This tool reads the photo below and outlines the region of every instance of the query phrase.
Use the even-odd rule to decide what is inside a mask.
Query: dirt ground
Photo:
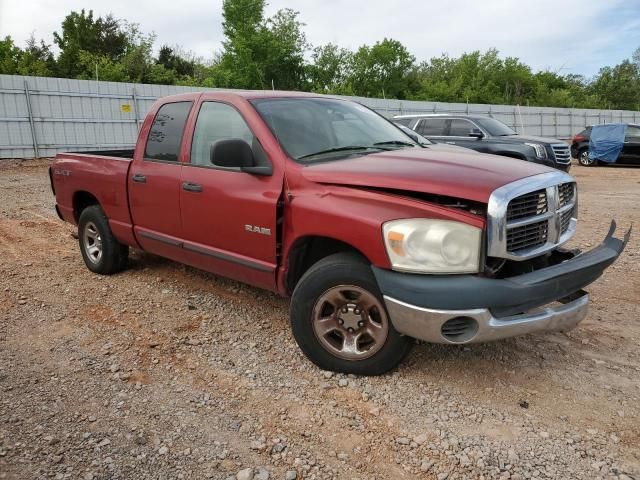
[[[56,219],[44,161],[0,162],[0,478],[146,479],[308,479],[619,478],[640,478],[640,231],[633,236],[623,257],[590,289],[592,305],[588,318],[573,332],[535,335],[472,347],[418,346],[398,371],[378,378],[359,378],[320,371],[299,353],[288,328],[287,301],[268,293],[140,252],[134,252],[129,270],[111,277],[95,276],[84,267],[71,226]],[[623,227],[640,223],[640,168],[590,168],[572,167],[579,184],[580,229],[571,246],[593,248],[605,235],[612,217]]]

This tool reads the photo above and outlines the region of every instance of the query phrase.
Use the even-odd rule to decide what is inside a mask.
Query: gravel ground
[[[593,302],[590,314],[579,328],[567,334],[542,334],[464,348],[418,345],[399,371],[378,378],[358,378],[321,371],[304,358],[295,345],[287,323],[287,301],[268,293],[140,252],[133,253],[130,270],[111,277],[95,276],[84,267],[71,226],[56,219],[44,161],[0,163],[0,478],[149,479],[348,479],[595,478],[640,479],[640,274],[638,234],[634,235],[624,256],[590,290]],[[611,216],[623,226],[640,221],[640,168],[587,168],[573,167],[581,191],[579,233],[571,245],[584,248],[596,245],[605,236]]]

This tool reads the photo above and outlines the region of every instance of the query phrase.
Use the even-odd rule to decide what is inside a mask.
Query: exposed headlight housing
[[[547,158],[547,154],[545,146],[540,144],[532,143],[526,143],[526,145],[532,147],[535,151],[536,154],[536,158],[541,159]]]
[[[479,273],[480,265],[482,239],[482,229],[455,221],[420,219],[403,219],[388,222],[383,225],[383,233],[385,245],[393,270],[418,273],[443,274]]]

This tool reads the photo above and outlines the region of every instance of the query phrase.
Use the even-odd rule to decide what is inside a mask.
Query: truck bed
[[[65,220],[74,223],[78,223],[77,212],[80,204],[97,200],[103,209],[108,219],[114,235],[124,243],[130,244],[132,236],[132,223],[128,203],[128,189],[127,182],[130,165],[133,159],[133,150],[123,150],[59,153],[51,169],[51,181],[56,196],[59,215]]]
[[[130,149],[123,149],[101,150],[84,151],[72,152],[67,152],[62,155],[71,154],[78,154],[95,156],[99,156],[121,158],[132,160],[134,156],[134,148]]]

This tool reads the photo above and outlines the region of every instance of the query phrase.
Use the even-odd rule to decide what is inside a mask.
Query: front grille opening
[[[455,343],[465,343],[471,341],[476,335],[479,328],[478,323],[474,318],[461,316],[462,317],[456,317],[448,320],[441,326],[441,333],[444,338],[450,342]]]
[[[512,221],[543,214],[547,212],[548,208],[546,190],[544,189],[523,195],[512,200],[509,204],[507,210],[507,221]]]
[[[569,210],[563,213],[562,213],[560,221],[561,229],[561,234],[565,234],[568,230],[570,226],[571,222],[571,218],[572,219],[574,215],[575,207],[574,207]]]
[[[543,245],[547,242],[548,236],[548,220],[543,220],[538,222],[518,227],[512,228],[507,231],[507,250],[510,252],[516,252]]]
[[[575,183],[566,183],[558,186],[558,191],[560,207],[562,207],[572,202],[575,192]]]

